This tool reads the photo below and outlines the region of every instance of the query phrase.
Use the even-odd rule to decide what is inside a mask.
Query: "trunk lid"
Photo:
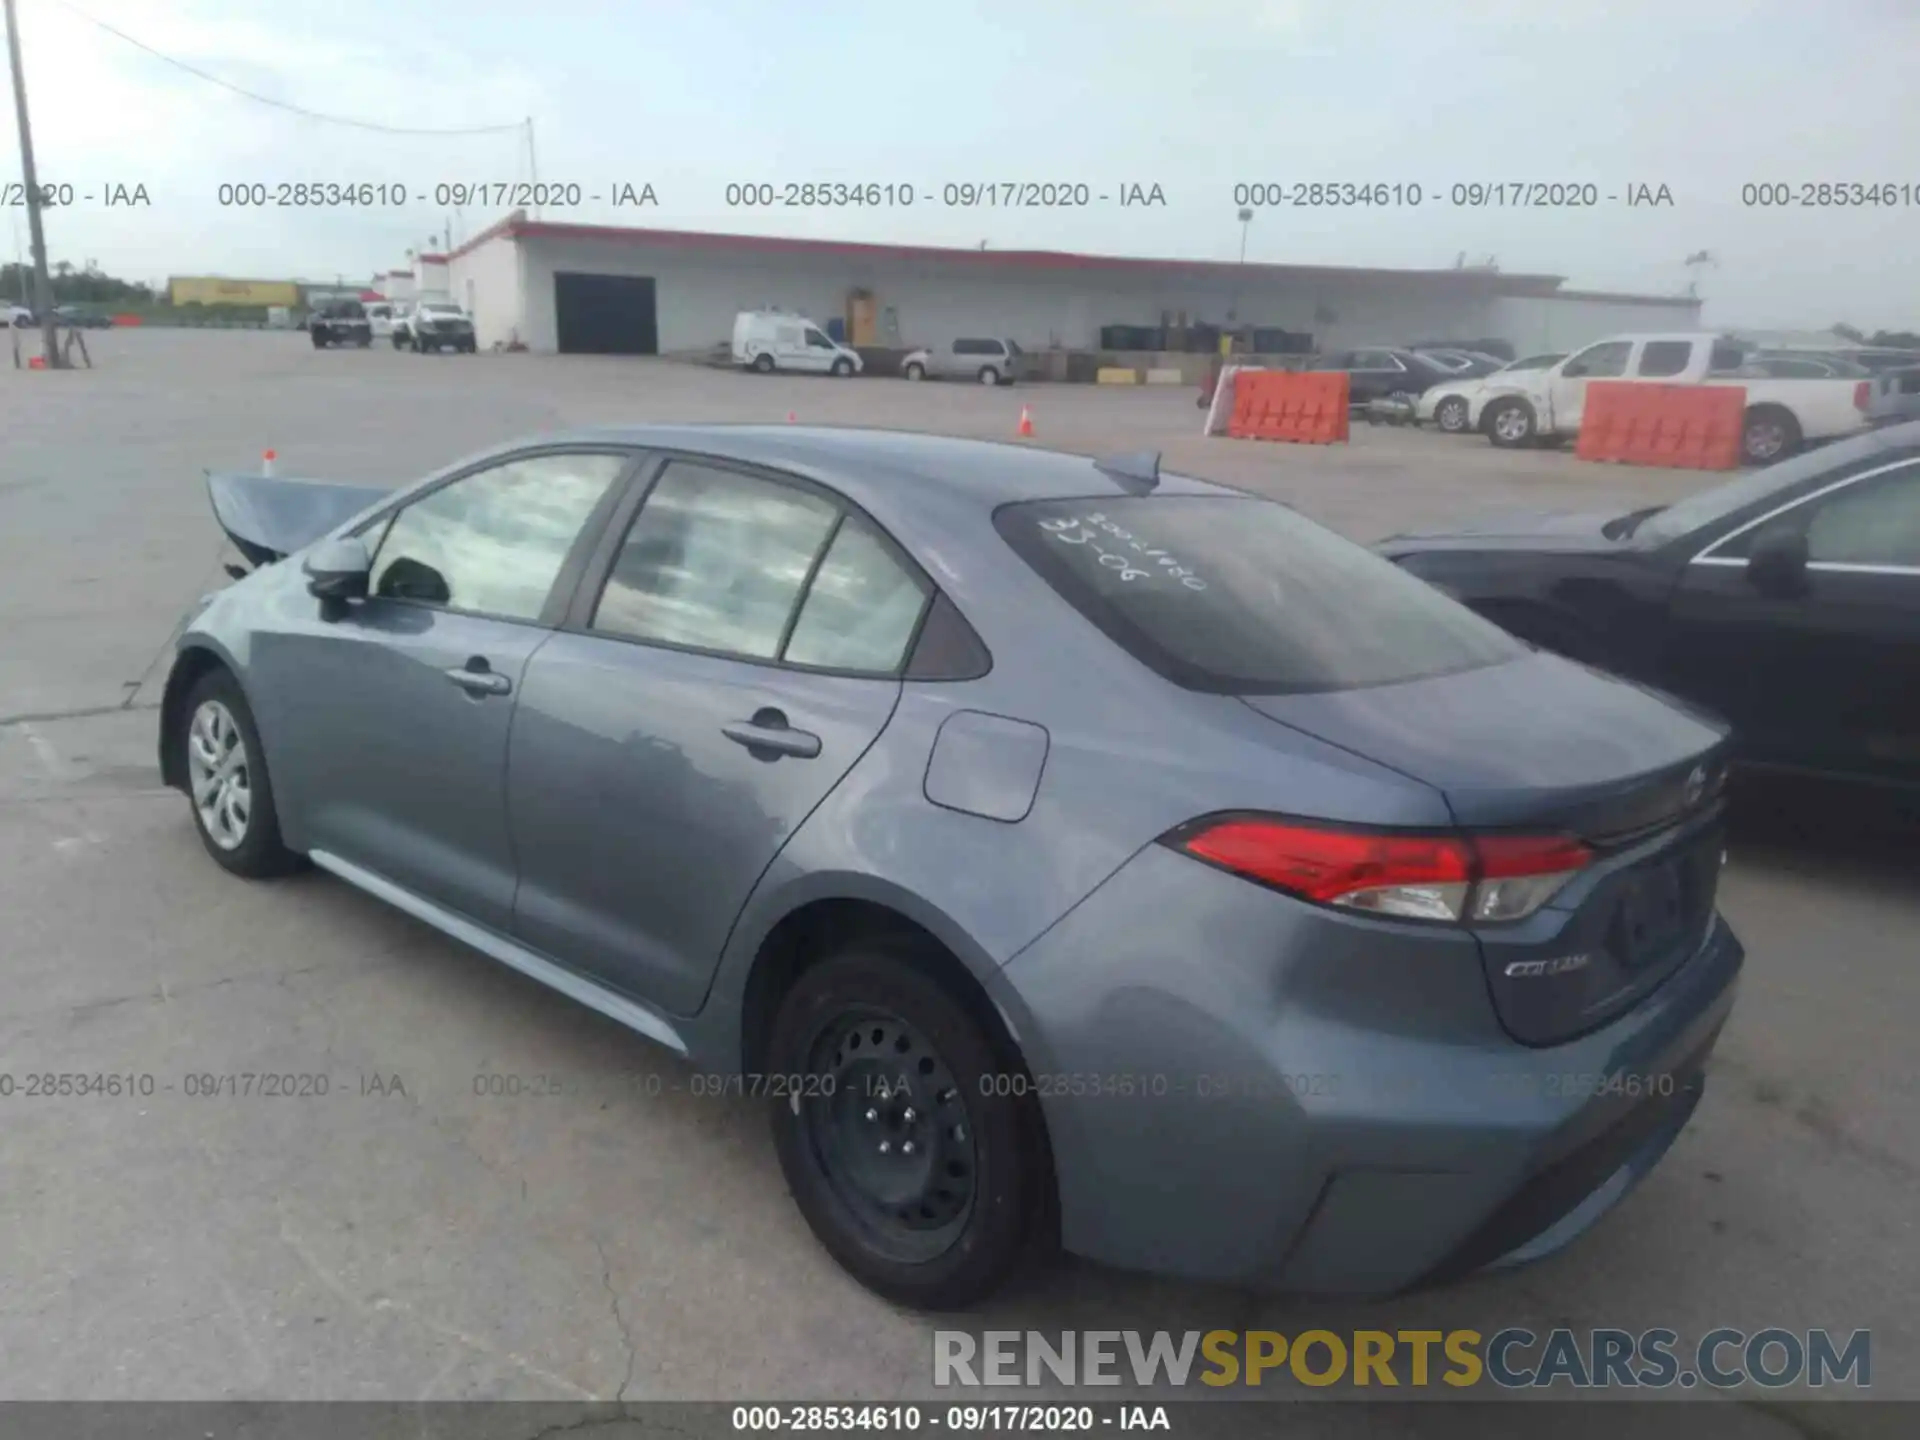
[[[1463,830],[1570,833],[1590,846],[1596,858],[1537,912],[1520,921],[1476,926],[1494,1007],[1514,1038],[1535,1045],[1559,1043],[1600,1025],[1629,1008],[1680,967],[1704,942],[1712,922],[1722,846],[1721,813],[1727,739],[1725,726],[1643,687],[1540,651],[1507,663],[1405,684],[1313,694],[1243,697],[1258,712],[1437,787]]]

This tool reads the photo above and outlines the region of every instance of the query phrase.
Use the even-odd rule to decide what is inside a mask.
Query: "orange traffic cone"
[[[796,413],[790,410],[786,416],[787,423],[796,423]]]
[[[274,473],[275,462],[277,458],[277,452],[271,448],[263,451],[262,458],[261,476],[266,477],[272,477]]]
[[[1031,438],[1035,433],[1028,406],[1023,404],[1016,433],[1018,437]]]

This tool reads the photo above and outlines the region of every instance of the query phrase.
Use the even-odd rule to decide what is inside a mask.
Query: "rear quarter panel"
[[[855,898],[886,904],[932,932],[995,994],[999,970],[1143,848],[1180,823],[1222,809],[1269,809],[1381,824],[1445,824],[1448,816],[1439,792],[1259,715],[1235,697],[1189,694],[1150,672],[1075,612],[1003,546],[983,513],[976,520],[1006,563],[989,553],[955,582],[954,599],[975,623],[994,658],[990,675],[966,682],[908,682],[887,730],[792,838],[761,879],[729,938],[706,1008],[724,1037],[765,937],[784,916],[814,899]],[[1046,756],[1031,809],[1016,821],[995,820],[936,805],[926,795],[925,776],[942,724],[963,710],[1018,720],[1047,730]]]

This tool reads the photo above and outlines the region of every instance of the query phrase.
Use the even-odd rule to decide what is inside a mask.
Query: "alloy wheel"
[[[197,708],[188,733],[188,765],[192,797],[200,822],[209,839],[221,850],[234,851],[246,840],[252,807],[251,775],[245,739],[231,712],[220,700],[208,699]]]
[[[1747,459],[1758,462],[1763,462],[1776,458],[1787,445],[1786,427],[1775,421],[1758,421],[1749,425],[1745,433],[1744,443]]]

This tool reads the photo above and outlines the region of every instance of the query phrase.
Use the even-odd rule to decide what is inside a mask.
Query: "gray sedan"
[[[398,490],[216,475],[214,511],[253,569],[187,615],[161,709],[160,760],[215,863],[255,879],[310,862],[764,1098],[791,1193],[825,1248],[881,1295],[935,1309],[977,1302],[1052,1244],[1103,1262],[1237,1284],[1373,1295],[1549,1253],[1589,1227],[1662,1156],[1698,1102],[1704,1063],[1730,1008],[1743,950],[1717,914],[1725,727],[1638,687],[1523,645],[1427,585],[1277,504],[1161,470],[1153,454],[1102,461],[1026,448],[877,431],[685,426],[583,432],[494,450]]]

